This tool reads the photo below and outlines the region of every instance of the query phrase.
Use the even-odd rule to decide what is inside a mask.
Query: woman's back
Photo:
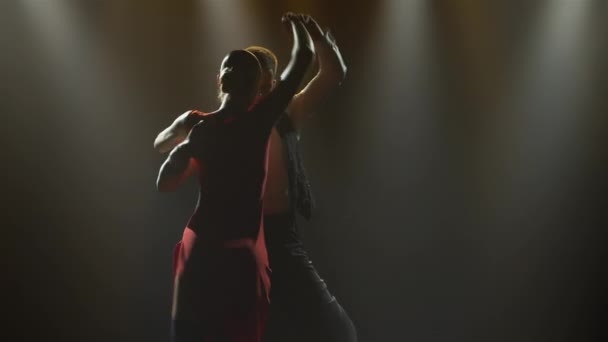
[[[259,111],[254,107],[251,111],[235,113],[228,116],[224,113],[205,115],[201,127],[200,138],[196,142],[194,156],[199,168],[199,201],[188,226],[198,233],[224,241],[245,238],[257,238],[262,218],[262,203],[266,170],[269,129],[261,120],[256,120]]]

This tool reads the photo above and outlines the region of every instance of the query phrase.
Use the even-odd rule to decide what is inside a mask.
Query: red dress
[[[228,118],[193,111],[204,121],[197,129],[198,138],[191,135],[191,141],[196,141],[194,147],[200,187],[197,206],[174,252],[174,287],[172,317],[172,336],[174,341],[261,341],[268,309],[270,285],[268,261],[264,239],[263,218],[263,194],[266,177],[268,142],[275,116],[254,107],[250,111],[239,113]]]

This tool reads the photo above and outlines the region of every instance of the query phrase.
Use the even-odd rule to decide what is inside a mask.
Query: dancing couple
[[[356,333],[353,323],[319,276],[308,257],[297,230],[296,218],[298,214],[309,220],[312,214],[313,199],[298,146],[299,134],[302,124],[320,104],[344,79],[346,68],[334,38],[329,31],[324,32],[310,16],[288,13],[282,17],[282,22],[293,35],[293,47],[289,63],[277,79],[277,57],[269,50],[258,45],[228,53],[222,62],[218,76],[220,107],[213,112],[189,111],[181,115],[155,138],[155,147],[160,153],[170,152],[160,169],[157,182],[158,191],[173,191],[189,176],[196,175],[199,182],[199,196],[197,205],[174,252],[174,276],[172,314],[172,338],[174,342],[229,341],[265,342],[284,341],[356,341]],[[314,78],[298,93],[299,86],[316,55],[319,71]]]

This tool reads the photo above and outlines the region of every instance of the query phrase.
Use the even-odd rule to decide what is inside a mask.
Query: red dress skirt
[[[258,240],[248,239],[232,240],[219,244],[207,242],[190,228],[185,228],[181,242],[176,245],[173,256],[174,276],[174,286],[172,310],[172,341],[177,342],[231,341],[238,342],[255,342],[262,341],[268,311],[270,286],[268,262],[262,228]]]

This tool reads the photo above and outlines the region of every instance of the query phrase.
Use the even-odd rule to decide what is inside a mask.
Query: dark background
[[[227,51],[258,43],[276,51],[283,67],[291,44],[279,21],[285,10],[306,12],[333,31],[349,68],[346,82],[323,106],[302,134],[305,156],[319,205],[316,218],[305,226],[305,240],[318,269],[357,325],[362,342],[397,341],[599,341],[605,322],[605,244],[602,217],[607,190],[606,179],[608,40],[608,2],[600,0],[494,1],[385,0],[369,1],[218,1],[21,1],[0,1],[1,74],[2,220],[6,297],[7,328],[20,336],[12,341],[63,340],[94,341],[168,341],[172,250],[193,208],[196,188],[192,180],[175,194],[158,194],[153,183],[163,158],[152,149],[153,138],[179,114],[191,108],[211,111],[216,105],[215,75],[222,57]]]

